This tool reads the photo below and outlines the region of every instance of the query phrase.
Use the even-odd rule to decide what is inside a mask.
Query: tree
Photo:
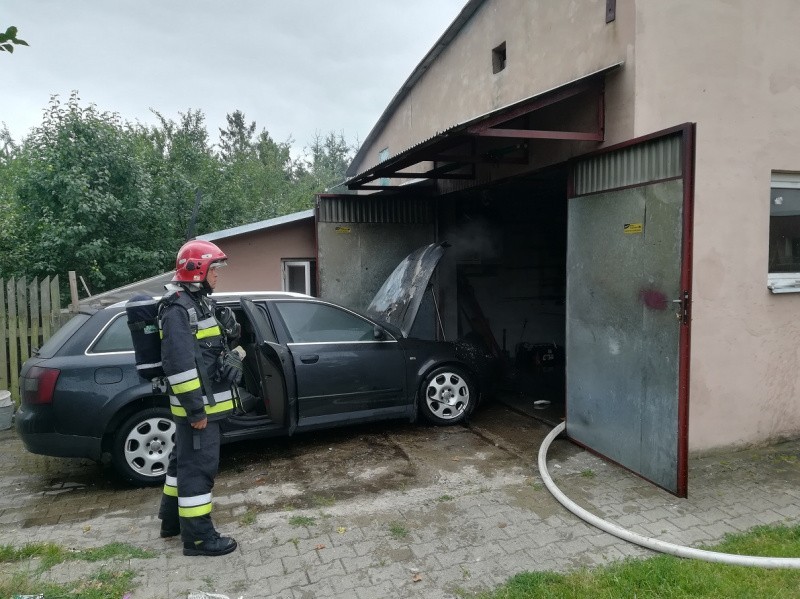
[[[6,29],[5,33],[0,33],[0,51],[3,51],[13,53],[15,45],[29,46],[27,42],[17,37],[18,28],[14,26],[11,26]]]
[[[14,153],[18,149],[5,123],[3,123],[0,129],[0,163],[9,163]]]
[[[227,129],[219,129],[220,135],[220,156],[224,162],[229,162],[238,156],[249,152],[253,150],[252,138],[256,128],[256,124],[253,120],[248,126],[245,122],[245,116],[243,112],[237,110],[232,113],[226,115]]]
[[[14,188],[18,221],[17,244],[11,250],[17,266],[15,274],[43,276],[74,270],[86,278],[92,291],[106,290],[163,271],[171,260],[174,248],[164,246],[160,229],[164,214],[153,198],[152,178],[146,167],[141,132],[121,122],[117,114],[98,111],[93,105],[81,108],[77,94],[73,93],[66,105],[62,105],[57,96],[53,97],[42,124],[23,143],[15,163],[18,180]]]
[[[201,110],[189,110],[185,113],[180,113],[177,122],[167,118],[153,110],[160,124],[147,130],[153,153],[150,158],[149,171],[154,179],[154,192],[163,211],[165,234],[173,245],[175,251],[186,238],[188,233],[196,234],[215,230],[221,225],[216,218],[208,213],[207,207],[210,200],[216,197],[220,182],[220,164],[213,152],[205,125],[205,117]],[[193,213],[196,194],[198,190],[202,192],[203,204],[200,208],[199,220],[190,232],[190,221]]]
[[[323,190],[328,189],[344,181],[346,170],[353,157],[356,148],[345,141],[343,133],[330,132],[324,137],[317,132],[309,149],[310,157],[309,164],[309,171],[315,182],[315,186]]]
[[[118,114],[100,111],[94,105],[82,106],[76,91],[65,104],[53,95],[40,126],[19,143],[15,143],[5,126],[0,129],[0,277],[62,275],[73,269],[86,279],[92,292],[100,292],[163,272],[172,266],[175,252],[188,237],[292,213],[311,207],[314,195],[341,181],[354,149],[345,142],[343,134],[317,135],[303,157],[292,157],[292,138],[279,143],[264,129],[260,130],[238,110],[228,115],[217,146],[210,142],[203,112],[192,109],[172,120],[153,110],[158,122],[153,126],[135,125],[122,121]],[[195,225],[192,217],[198,190],[202,197]]]
[[[0,132],[0,274],[12,272],[16,265],[18,248],[19,216],[18,205],[13,191],[15,183],[19,177],[19,160],[16,160],[19,150],[7,129],[4,125]]]

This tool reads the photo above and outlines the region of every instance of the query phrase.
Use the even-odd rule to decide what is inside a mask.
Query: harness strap
[[[196,335],[198,330],[198,318],[196,309],[192,307],[187,310],[189,318],[190,326],[194,340],[194,346],[195,362],[199,377],[209,405],[213,407],[216,403],[211,382],[208,378],[208,374]]]
[[[208,401],[208,406],[216,406],[216,401],[214,397],[213,388],[209,379],[208,378],[208,374],[204,363],[202,354],[198,343],[195,342],[194,346],[195,348],[195,358],[196,366],[202,386]]]
[[[193,336],[196,336],[198,329],[198,318],[196,309],[193,307],[187,309],[190,325],[191,331]]]

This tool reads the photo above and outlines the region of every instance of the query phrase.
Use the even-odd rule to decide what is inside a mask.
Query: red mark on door
[[[651,289],[644,289],[639,291],[639,299],[648,308],[662,311],[667,309],[668,302],[665,294],[660,291]]]

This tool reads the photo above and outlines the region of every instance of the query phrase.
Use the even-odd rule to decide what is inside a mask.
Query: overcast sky
[[[19,37],[31,45],[0,56],[0,119],[18,141],[39,123],[52,93],[66,100],[72,90],[78,90],[83,106],[93,102],[100,110],[116,112],[127,121],[155,124],[150,108],[173,120],[191,108],[204,111],[207,128],[214,143],[228,113],[238,109],[279,142],[293,137],[296,153],[309,143],[316,132],[341,131],[349,142],[363,141],[394,94],[466,3],[462,0],[0,0],[0,28],[17,25]]]

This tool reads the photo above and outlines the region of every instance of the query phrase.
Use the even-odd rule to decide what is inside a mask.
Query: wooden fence
[[[29,284],[25,279],[16,280],[12,278],[6,281],[0,278],[0,366],[0,389],[10,390],[15,402],[19,404],[19,372],[22,365],[31,355],[35,349],[39,347],[57,331],[69,315],[62,312],[60,298],[59,279],[57,275],[51,279],[47,277],[40,282],[35,277]]]

